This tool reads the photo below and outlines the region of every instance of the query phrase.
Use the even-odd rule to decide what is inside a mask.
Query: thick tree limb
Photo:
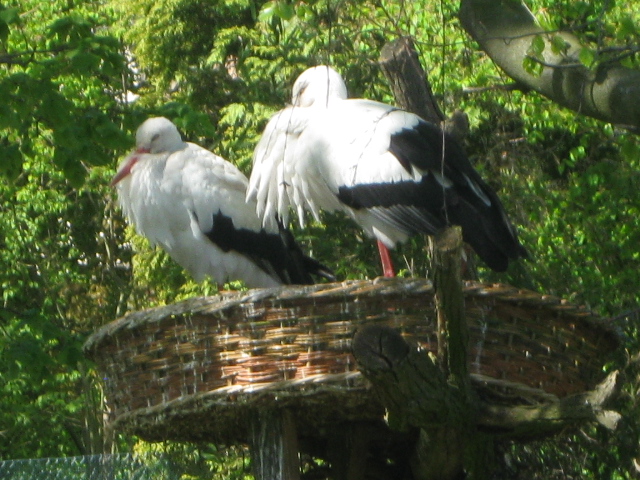
[[[611,64],[602,64],[591,71],[578,61],[579,52],[583,48],[576,36],[566,32],[548,34],[537,24],[533,15],[524,4],[513,0],[462,0],[459,15],[460,21],[467,32],[505,73],[519,83],[578,113],[640,132],[640,71],[634,70]],[[526,71],[522,62],[528,55],[532,41],[536,35],[541,35],[546,45],[543,54],[541,75],[535,75]],[[566,51],[554,53],[550,43],[554,36],[560,36],[566,44]]]
[[[590,422],[596,422],[611,430],[615,429],[621,417],[619,413],[606,409],[606,405],[619,393],[622,381],[618,371],[614,371],[591,391],[564,398],[556,402],[532,406],[498,406],[487,403],[481,402],[478,414],[478,426],[483,430],[512,439],[520,439],[527,440],[539,438],[557,433],[569,427],[575,427]]]
[[[412,468],[415,478],[432,479],[457,479],[464,471],[463,454],[460,447],[464,442],[460,435],[464,428],[464,422],[468,412],[463,396],[459,395],[456,388],[448,384],[434,359],[423,351],[411,349],[397,332],[389,327],[372,326],[359,331],[354,338],[353,351],[361,371],[371,381],[387,410],[387,422],[393,429],[407,431],[414,427],[422,429],[414,453]]]
[[[463,428],[462,422],[472,418],[480,431],[505,438],[528,440],[537,439],[560,432],[564,429],[595,421],[610,429],[614,429],[621,416],[616,412],[607,410],[606,406],[618,393],[622,382],[618,372],[614,371],[592,391],[539,405],[503,406],[491,404],[482,400],[477,402],[477,414],[469,417],[469,407],[456,387],[448,383],[433,358],[423,352],[409,347],[398,333],[388,327],[370,327],[360,331],[354,339],[354,354],[363,372],[372,383],[388,410],[388,420],[391,426],[405,430],[415,427],[431,431],[446,424]],[[384,345],[394,345],[394,354],[384,353]]]

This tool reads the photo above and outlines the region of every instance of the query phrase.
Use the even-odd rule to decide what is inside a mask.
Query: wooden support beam
[[[298,447],[297,433],[293,415],[288,409],[262,409],[255,412],[250,419],[249,442],[251,454],[253,475],[256,480],[300,480],[300,465]]]
[[[462,478],[463,464],[460,448],[461,440],[450,427],[454,423],[457,427],[465,416],[465,406],[455,387],[448,384],[435,359],[424,352],[410,347],[394,329],[383,326],[370,326],[356,332],[353,342],[353,352],[363,374],[371,381],[376,392],[387,409],[387,422],[394,430],[407,431],[416,428],[422,429],[412,459],[412,470],[415,478],[448,480]]]
[[[465,314],[465,304],[461,278],[462,232],[458,225],[439,232],[434,241],[434,281],[435,299],[437,314],[438,361],[442,370],[449,382],[458,386],[466,398],[470,399],[470,388],[467,351],[468,353],[469,334]]]

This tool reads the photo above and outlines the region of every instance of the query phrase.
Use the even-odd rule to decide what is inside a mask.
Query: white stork
[[[222,158],[195,144],[183,141],[175,125],[165,117],[149,118],[138,128],[136,136],[136,150],[123,161],[110,185],[117,186],[119,202],[124,212],[137,231],[162,248],[199,282],[207,276],[221,284],[229,280],[243,280],[248,287],[268,287],[286,284],[313,284],[312,274],[332,279],[330,272],[317,261],[304,255],[290,233],[277,221],[263,227],[256,213],[256,204],[245,201],[248,180],[236,167]]]
[[[394,276],[388,250],[416,233],[434,234],[447,225],[461,225],[464,239],[491,268],[497,271],[507,270],[508,262],[527,255],[497,196],[473,168],[459,143],[435,125],[413,114],[379,102],[363,99],[348,99],[346,86],[340,74],[329,66],[317,66],[304,71],[293,85],[292,105],[280,111],[271,118],[254,152],[253,166],[247,199],[257,202],[257,212],[267,226],[275,214],[287,225],[289,207],[295,208],[302,226],[306,209],[319,221],[319,210],[342,210],[352,217],[368,235],[377,239],[385,276]]]

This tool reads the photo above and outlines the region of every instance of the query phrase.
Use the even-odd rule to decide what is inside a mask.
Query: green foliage
[[[248,449],[241,447],[220,448],[209,444],[189,444],[168,442],[164,443],[150,444],[143,442],[139,442],[133,447],[135,452],[143,458],[151,454],[151,459],[159,455],[170,462],[173,471],[179,472],[181,480],[209,479],[214,480],[249,480],[254,478],[247,473],[249,469],[248,461],[249,457]]]
[[[2,395],[2,408],[0,412],[0,423],[3,427],[3,438],[10,440],[0,442],[0,458],[16,458],[34,456],[63,456],[74,452],[69,447],[75,433],[81,431],[81,426],[73,418],[80,420],[77,413],[83,410],[83,397],[76,393],[69,395],[78,379],[76,366],[82,357],[79,339],[68,331],[52,323],[50,319],[35,311],[19,314],[3,308],[0,312],[2,331],[0,338],[0,362],[3,372],[0,378],[0,391]],[[43,437],[42,432],[49,433]]]
[[[344,73],[351,95],[394,101],[375,63],[383,44],[399,35],[412,34],[437,97],[446,113],[461,108],[470,116],[471,133],[465,144],[476,166],[500,194],[532,257],[502,276],[480,268],[481,280],[506,282],[562,296],[608,316],[639,309],[640,237],[640,148],[634,136],[567,111],[533,94],[489,88],[507,80],[462,32],[455,17],[457,2],[373,2],[212,0],[52,1],[25,0],[0,6],[0,173],[0,283],[3,303],[0,312],[0,426],[0,458],[65,455],[101,451],[100,412],[100,394],[92,368],[80,356],[79,346],[91,331],[128,311],[215,292],[211,283],[196,284],[172,261],[126,226],[106,184],[120,156],[133,146],[133,131],[148,115],[164,115],[174,120],[186,138],[208,147],[249,172],[252,152],[268,117],[288,102],[293,79],[307,66],[329,62]],[[528,69],[539,73],[546,48],[562,54],[567,48],[560,31],[569,29],[584,41],[577,60],[589,68],[614,60],[636,69],[640,5],[606,1],[586,2],[531,1],[531,10],[552,33],[532,39]],[[600,454],[576,437],[508,451],[513,465],[535,465],[537,478],[559,466],[585,478],[629,478],[640,439],[636,393],[639,382],[635,363],[628,362],[628,384],[619,405],[628,420],[620,433],[607,434],[594,428],[582,432],[608,448]],[[340,215],[327,214],[324,223],[293,231],[309,252],[334,269],[339,278],[373,277],[379,274],[375,247],[352,222]],[[189,478],[243,478],[247,469],[242,460],[207,446],[168,445],[162,446],[190,466]],[[415,238],[393,253],[403,275],[424,275],[429,271],[422,238]],[[631,312],[620,317],[620,326],[627,334],[630,357],[640,350],[635,318]],[[490,87],[473,95],[464,90],[469,87]]]
[[[117,113],[121,108],[116,99],[122,95],[122,78],[127,68],[120,44],[115,38],[98,33],[107,22],[107,18],[91,10],[88,5],[69,10],[55,4],[44,5],[35,1],[23,1],[19,7],[5,8],[0,17],[0,31],[6,53],[0,58],[0,96],[4,99],[0,108],[0,147],[6,155],[2,170],[7,177],[15,180],[20,174],[24,164],[44,149],[48,149],[55,168],[63,172],[67,180],[75,186],[80,186],[84,181],[88,167],[108,164],[111,160],[112,148],[124,148],[126,142]]]
[[[540,2],[544,15],[541,19],[541,26],[549,32],[547,39],[554,54],[567,55],[567,59],[572,62],[578,62],[587,67],[594,69],[599,66],[615,65],[621,64],[629,68],[638,68],[638,55],[640,36],[638,28],[638,19],[640,15],[640,9],[637,4],[630,5],[603,0],[595,2]],[[532,40],[529,55],[523,62],[524,69],[535,76],[542,72],[543,53],[546,47],[543,35],[536,35]],[[577,36],[582,45],[577,54],[569,52],[569,46],[559,32],[568,32]],[[611,19],[605,23],[604,18]]]

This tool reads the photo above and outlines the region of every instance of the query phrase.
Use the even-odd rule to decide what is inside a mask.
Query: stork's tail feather
[[[323,278],[330,282],[334,282],[337,280],[335,275],[332,270],[313,258],[303,254],[303,261],[305,270],[313,275],[318,277]]]
[[[281,277],[284,283],[289,284],[312,284],[316,283],[312,277],[315,276],[331,281],[337,280],[334,273],[327,267],[318,261],[304,253],[289,230],[282,225],[281,221],[278,220],[278,226],[281,238],[284,244],[286,252],[286,258],[284,258],[286,278]]]
[[[471,245],[480,258],[494,271],[503,272],[507,270],[510,261],[529,257],[528,252],[520,242],[515,229],[508,219],[497,196],[492,194],[492,205],[488,207],[467,204],[463,201],[458,203],[458,208],[451,209],[451,213],[454,218],[452,223],[459,224],[462,228],[464,241]]]

